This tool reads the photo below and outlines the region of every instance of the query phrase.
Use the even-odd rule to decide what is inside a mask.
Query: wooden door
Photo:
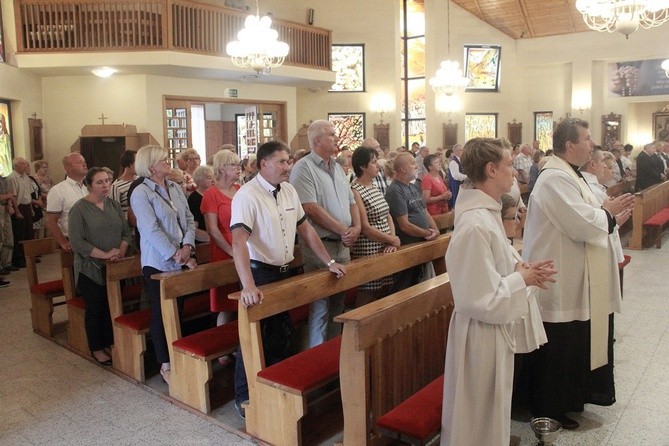
[[[285,104],[263,103],[257,104],[258,110],[258,117],[259,143],[261,144],[268,141],[277,140],[287,142],[285,112]]]

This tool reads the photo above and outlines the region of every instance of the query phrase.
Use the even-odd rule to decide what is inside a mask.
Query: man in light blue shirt
[[[344,264],[350,262],[349,247],[353,245],[359,236],[361,228],[359,212],[347,178],[343,168],[333,159],[337,152],[337,135],[333,124],[325,120],[317,120],[310,125],[307,132],[311,153],[296,163],[291,172],[290,181],[297,191],[305,213],[331,256],[337,263]],[[344,311],[344,294],[340,293],[311,303],[309,319],[309,347],[318,345],[340,333],[340,327],[334,324],[331,319]],[[304,264],[305,273],[325,266],[320,258],[304,243],[300,243]]]

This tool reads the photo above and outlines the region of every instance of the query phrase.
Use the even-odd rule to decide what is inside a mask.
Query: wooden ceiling
[[[451,0],[456,4],[507,35],[515,39],[560,35],[588,31],[589,29],[583,20],[582,15],[575,9],[575,0]]]

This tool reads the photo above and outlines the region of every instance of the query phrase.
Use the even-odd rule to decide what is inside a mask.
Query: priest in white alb
[[[552,258],[559,273],[555,284],[548,284],[547,289],[538,291],[537,298],[548,340],[547,344],[529,354],[531,411],[534,416],[547,416],[560,421],[565,429],[577,429],[580,423],[568,416],[566,412],[582,412],[586,403],[609,405],[615,402],[615,397],[594,399],[591,396],[590,372],[608,364],[608,322],[610,312],[620,312],[620,291],[618,271],[609,235],[629,218],[635,198],[629,194],[606,200],[601,206],[577,169],[591,159],[593,148],[587,122],[574,118],[567,118],[559,123],[554,130],[554,156],[544,165],[530,197],[523,244],[523,258],[529,262],[539,259]]]

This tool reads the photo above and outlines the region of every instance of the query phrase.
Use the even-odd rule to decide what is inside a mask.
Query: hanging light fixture
[[[256,14],[248,16],[245,21],[244,28],[240,30],[237,36],[237,40],[229,42],[226,46],[226,52],[232,59],[233,64],[242,68],[251,68],[258,74],[270,74],[272,68],[282,65],[289,51],[289,45],[284,42],[278,41],[278,32],[271,28],[271,19],[267,15],[260,18],[258,0],[256,0]]]
[[[629,38],[629,34],[637,30],[639,26],[646,29],[658,26],[669,20],[669,0],[577,0],[575,5],[578,11],[583,14],[583,18],[588,27],[594,30],[602,32],[612,32],[617,31]]]
[[[464,77],[460,68],[459,62],[452,60],[445,60],[440,63],[440,67],[437,71],[435,76],[428,81],[435,93],[442,93],[448,96],[459,94],[463,92],[467,86],[469,82],[468,78]],[[447,36],[448,50],[448,57],[450,57],[450,35],[451,31],[450,20],[450,0],[447,2],[447,18],[448,32]]]

